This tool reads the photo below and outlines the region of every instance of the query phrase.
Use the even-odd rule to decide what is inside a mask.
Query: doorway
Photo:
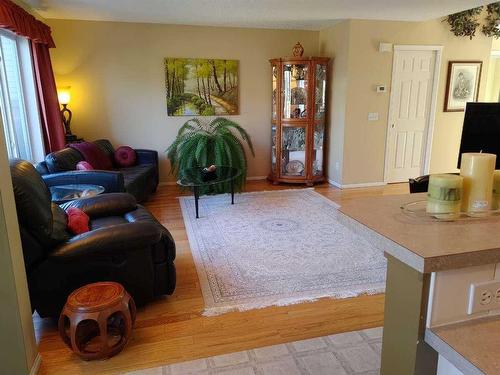
[[[384,180],[387,183],[405,182],[412,178],[428,173],[429,169],[432,135],[436,106],[442,46],[417,46],[401,45],[394,48],[393,68],[388,123]]]

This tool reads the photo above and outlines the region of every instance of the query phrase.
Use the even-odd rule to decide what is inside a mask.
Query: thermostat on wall
[[[387,87],[384,85],[377,85],[376,88],[376,92],[379,93],[385,93],[387,91]]]

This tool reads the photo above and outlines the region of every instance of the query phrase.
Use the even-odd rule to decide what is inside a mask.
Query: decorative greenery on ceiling
[[[480,24],[478,17],[481,13],[483,9],[483,6],[474,8],[447,16],[443,21],[446,21],[450,26],[450,30],[455,36],[464,37],[469,37],[471,40],[475,35],[477,28]],[[500,2],[498,2],[487,5],[487,15],[482,26],[482,31],[486,36],[491,37],[500,38],[500,31],[499,27],[500,23]]]
[[[500,2],[487,5],[487,17],[486,15],[485,23],[482,27],[482,32],[487,36],[491,37],[500,38],[500,31],[499,27],[500,21]]]
[[[451,32],[456,36],[474,38],[476,30],[479,25],[477,18],[482,11],[482,7],[478,7],[450,15],[445,19],[449,23]]]

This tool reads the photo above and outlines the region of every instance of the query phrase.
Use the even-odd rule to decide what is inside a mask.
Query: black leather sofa
[[[121,283],[133,297],[137,305],[143,305],[158,296],[170,294],[174,291],[176,283],[176,275],[174,263],[175,255],[175,244],[169,232],[144,208],[137,204],[133,196],[126,193],[117,193],[105,194],[90,198],[72,201],[59,206],[52,202],[48,188],[33,166],[28,162],[16,159],[10,161],[10,165],[32,308],[43,317],[57,317],[70,293],[79,287],[89,283],[100,281],[115,281]],[[73,235],[67,231],[67,219],[64,209],[70,207],[79,207],[90,217],[90,231],[79,235]]]
[[[426,192],[428,191],[429,175],[423,175],[425,176],[421,176],[414,178],[409,179],[409,186],[410,194],[417,193]]]
[[[158,152],[153,150],[136,149],[137,159],[137,164],[131,167],[125,168],[118,168],[112,171],[97,170],[87,171],[76,171],[76,164],[84,159],[82,155],[76,150],[70,147],[51,153],[46,156],[45,160],[37,164],[36,169],[43,177],[48,186],[71,184],[95,184],[103,186],[108,193],[113,192],[127,192],[133,195],[139,203],[146,201],[151,194],[156,191],[159,181]],[[114,153],[114,149],[111,143],[107,139],[102,139],[93,142],[112,159]]]

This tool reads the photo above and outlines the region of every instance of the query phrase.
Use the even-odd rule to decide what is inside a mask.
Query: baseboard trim
[[[342,188],[342,185],[339,183],[333,180],[329,179],[327,179],[327,181],[329,184],[334,186],[340,189]]]
[[[267,179],[267,176],[251,176],[246,179],[248,181],[264,180]],[[159,186],[173,186],[178,184],[174,181],[161,181],[163,182],[159,182]]]
[[[37,355],[31,368],[29,375],[37,375],[39,371],[42,359],[42,358],[40,353],[37,353]]]
[[[328,182],[332,185],[340,189],[346,189],[359,188],[372,187],[383,186],[387,184],[388,183],[382,182],[371,182],[367,183],[347,184],[341,184],[333,180],[329,179],[328,178]]]

